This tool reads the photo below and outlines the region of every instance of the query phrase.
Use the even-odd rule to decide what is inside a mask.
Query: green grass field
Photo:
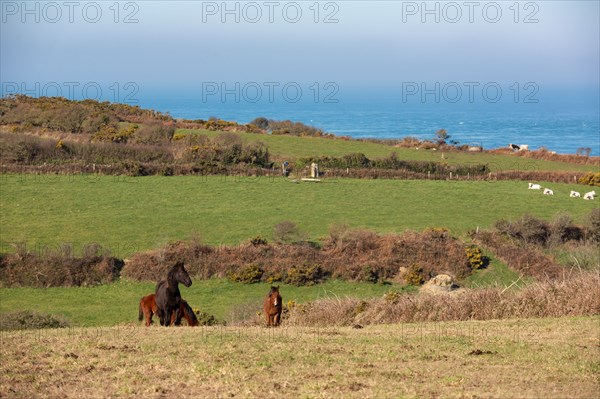
[[[320,183],[305,183],[295,184],[284,178],[184,177],[151,177],[3,175],[0,196],[0,211],[2,218],[0,241],[2,252],[12,252],[16,243],[25,243],[30,251],[58,248],[68,242],[77,250],[90,243],[98,243],[118,257],[126,257],[135,252],[160,247],[168,242],[198,235],[208,244],[235,244],[259,235],[271,239],[274,225],[285,220],[292,220],[315,241],[325,237],[331,225],[344,223],[352,227],[362,227],[384,232],[401,232],[407,229],[421,230],[427,227],[447,227],[457,237],[469,230],[488,227],[501,218],[517,218],[526,212],[547,219],[559,212],[570,212],[579,223],[599,202],[568,198],[570,189],[583,191],[586,187],[566,184],[547,184],[555,191],[555,196],[545,196],[539,191],[527,190],[527,183],[510,181],[495,182],[326,179]]]
[[[246,142],[251,142],[259,140],[266,144],[272,157],[277,160],[293,160],[301,157],[316,156],[341,156],[352,153],[363,153],[370,159],[387,157],[393,152],[397,153],[399,159],[442,162],[461,164],[488,164],[492,172],[511,170],[536,170],[559,171],[597,171],[598,167],[591,165],[579,165],[570,163],[530,159],[514,156],[501,155],[482,153],[468,153],[464,152],[444,153],[444,160],[440,151],[420,150],[405,148],[397,148],[387,145],[351,140],[347,141],[313,137],[299,137],[283,135],[266,135],[246,133],[236,133]],[[189,129],[177,129],[178,134],[200,134],[213,137],[223,132]]]
[[[1,288],[0,314],[24,310],[29,310],[40,313],[65,316],[72,326],[110,326],[131,323],[137,324],[138,306],[141,297],[154,292],[155,284],[122,281],[113,284],[91,287],[19,288]],[[262,311],[262,302],[269,289],[269,284],[246,284],[236,283],[223,279],[195,280],[190,288],[180,286],[182,296],[193,307],[215,316],[218,320],[230,323],[254,317],[256,313]],[[415,289],[394,284],[382,284],[356,283],[340,281],[329,281],[319,285],[299,287],[281,284],[280,289],[284,303],[291,301],[302,303],[322,298],[343,298],[347,296],[362,298],[378,297],[390,291],[410,291]]]

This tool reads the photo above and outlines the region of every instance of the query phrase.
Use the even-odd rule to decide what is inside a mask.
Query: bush
[[[600,172],[588,172],[578,180],[580,184],[595,186],[600,187]]]
[[[360,278],[361,282],[362,281],[373,283],[376,283],[380,281],[380,273],[377,267],[375,266],[369,265],[365,265],[363,268]]]
[[[215,316],[205,312],[203,312],[198,309],[194,309],[194,312],[198,320],[200,326],[207,326],[220,325],[225,323],[219,321]]]
[[[469,261],[469,263],[472,269],[475,270],[482,268],[486,265],[487,258],[483,254],[480,248],[474,245],[472,245],[465,248],[466,255]]]
[[[63,286],[90,286],[110,283],[116,281],[124,264],[122,260],[106,256],[100,256],[96,254],[87,254],[82,257],[75,257],[67,250],[53,252],[45,254],[30,253],[23,249],[14,254],[7,255],[0,257],[0,281],[6,286],[54,287]]]
[[[292,267],[288,270],[284,279],[284,283],[298,286],[313,285],[322,281],[326,277],[322,269],[319,265],[311,265],[303,264],[305,265]]]
[[[546,222],[540,219],[538,219],[528,214],[524,214],[521,218],[514,222],[509,222],[503,219],[495,223],[495,228],[504,234],[531,244],[545,245],[550,235],[550,229]]]
[[[0,331],[15,330],[35,329],[54,328],[64,328],[69,327],[69,322],[62,316],[58,316],[47,314],[43,314],[30,311],[20,311],[16,312],[10,313],[0,315]]]
[[[266,245],[268,244],[268,241],[260,236],[256,236],[249,241],[251,245],[255,246]]]
[[[551,247],[557,246],[568,241],[579,241],[583,239],[584,233],[582,229],[574,225],[573,221],[570,215],[565,213],[560,213],[555,216],[550,226],[550,235],[548,243]]]
[[[98,132],[94,133],[92,136],[92,141],[106,142],[121,143],[127,143],[129,139],[133,136],[137,128],[137,125],[125,128],[120,128],[116,123],[109,125],[105,125],[100,128]]]
[[[135,133],[133,141],[137,143],[155,145],[161,145],[168,144],[172,140],[175,133],[175,126],[157,122],[152,122],[143,125],[136,133],[137,125],[134,125],[134,131]]]
[[[380,282],[397,277],[402,265],[419,264],[423,269],[423,277],[426,279],[441,273],[448,273],[460,279],[469,275],[472,270],[465,252],[465,245],[461,240],[451,237],[445,229],[427,230],[421,233],[408,231],[402,234],[379,235],[369,230],[350,230],[342,226],[332,228],[330,234],[321,247],[310,245],[262,243],[261,238],[257,238],[254,246],[251,242],[245,245],[213,247],[196,243],[180,242],[173,243],[162,249],[153,250],[132,255],[121,276],[139,281],[155,281],[164,276],[168,264],[181,260],[185,262],[188,271],[193,278],[207,279],[214,277],[225,278],[231,273],[237,274],[252,265],[257,266],[264,272],[260,281],[281,281],[286,279],[286,275],[291,266],[304,265],[320,265],[322,278],[331,277],[348,281],[365,281]],[[291,273],[290,280],[298,270],[294,269]]]
[[[600,208],[596,208],[589,214],[588,219],[587,234],[590,240],[594,242],[600,242]]]
[[[237,272],[232,272],[228,273],[228,277],[231,281],[244,283],[247,284],[251,284],[260,282],[264,273],[263,269],[256,265],[251,265]]]
[[[415,263],[409,267],[404,276],[404,280],[408,285],[418,286],[424,283],[425,279],[423,275],[423,269],[417,265]]]
[[[260,129],[264,130],[268,129],[269,125],[269,120],[263,117],[260,117],[256,118],[248,124],[258,127]]]

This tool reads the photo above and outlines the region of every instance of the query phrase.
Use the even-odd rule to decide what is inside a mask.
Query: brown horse
[[[149,327],[152,322],[152,318],[154,314],[157,314],[157,308],[155,298],[155,294],[151,294],[141,298],[139,306],[139,321],[145,319],[145,325]],[[182,299],[180,307],[180,310],[187,322],[189,326],[198,326],[199,324],[198,320],[193,310],[186,301]],[[176,320],[175,312],[172,312],[171,316],[170,325],[175,324]]]
[[[271,286],[270,291],[267,295],[264,302],[263,306],[266,318],[267,326],[277,326],[281,323],[282,303],[282,298],[279,292],[279,286]]]
[[[167,279],[158,282],[155,292],[156,296],[157,313],[159,317],[161,326],[169,326],[172,313],[175,312],[175,325],[179,325],[182,316],[181,309],[181,296],[178,284],[181,283],[187,287],[191,287],[192,281],[182,262],[178,262],[168,271]]]

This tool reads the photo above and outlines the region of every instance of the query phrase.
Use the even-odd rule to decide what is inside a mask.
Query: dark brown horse
[[[161,280],[157,285],[155,292],[156,298],[157,312],[162,326],[167,326],[171,325],[172,312],[175,312],[175,325],[180,325],[182,315],[181,308],[181,296],[178,284],[181,283],[187,287],[191,286],[192,282],[190,277],[185,268],[183,262],[177,262],[169,271],[166,280]]]
[[[277,326],[281,323],[282,303],[282,298],[279,291],[279,286],[271,286],[270,291],[266,297],[263,306],[266,318],[267,326]]]
[[[139,321],[145,319],[145,325],[149,327],[152,323],[152,318],[154,314],[157,314],[157,307],[155,299],[155,294],[151,294],[141,298],[139,306]],[[180,309],[189,326],[198,326],[199,324],[198,320],[193,310],[186,301],[182,299]],[[175,324],[176,320],[175,311],[171,315],[170,324]]]

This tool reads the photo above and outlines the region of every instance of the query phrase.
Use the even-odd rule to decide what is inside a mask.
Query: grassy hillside
[[[362,329],[282,327],[277,329],[228,327],[194,328],[156,328],[134,327],[92,328],[2,333],[0,397],[29,398],[42,394],[52,397],[76,398],[85,397],[180,397],[349,398],[455,398],[474,397],[497,398],[593,398],[598,394],[599,350],[597,343],[599,317],[456,322],[369,326]]]
[[[513,170],[582,171],[594,171],[599,168],[592,165],[579,165],[570,163],[530,159],[514,156],[500,155],[484,153],[470,153],[462,152],[444,153],[443,160],[441,151],[420,150],[405,148],[397,148],[386,145],[352,140],[348,141],[314,137],[299,137],[284,135],[255,134],[236,132],[245,142],[253,142],[259,140],[266,144],[273,158],[277,160],[292,160],[300,157],[317,156],[341,156],[352,153],[364,153],[369,159],[388,157],[391,152],[397,152],[399,159],[455,163],[460,164],[490,164],[490,170],[494,172],[500,171]],[[204,130],[184,129],[178,129],[176,133],[183,134],[200,134],[212,137],[216,136],[222,132]]]
[[[170,241],[187,238],[196,233],[208,244],[235,244],[259,235],[271,239],[274,224],[287,220],[293,221],[314,240],[327,235],[331,225],[344,223],[352,227],[364,227],[383,232],[400,232],[406,229],[422,230],[427,227],[448,227],[455,236],[477,227],[488,227],[500,218],[516,218],[527,212],[547,220],[559,212],[570,212],[578,222],[596,206],[599,202],[570,198],[567,193],[574,188],[582,190],[582,186],[551,183],[555,196],[544,196],[540,191],[528,190],[525,182],[504,181],[500,182],[367,180],[340,179],[296,184],[282,178],[189,177],[144,177],[4,175],[0,195],[0,211],[2,215],[0,242],[3,252],[12,251],[15,243],[25,243],[30,250],[55,249],[64,244],[71,244],[76,250],[87,244],[100,243],[116,256],[123,257],[142,250],[159,247]]]
[[[137,323],[139,298],[154,292],[155,284],[149,283],[138,283],[122,281],[114,284],[94,287],[50,288],[1,288],[0,293],[3,299],[0,303],[0,313],[28,310],[36,312],[65,316],[73,326],[109,326],[126,323]],[[269,285],[264,283],[250,284],[234,283],[224,279],[212,279],[210,280],[194,280],[192,286],[188,288],[180,286],[183,298],[187,300],[192,307],[213,315],[222,321],[233,322],[255,316],[257,311],[262,311],[262,301],[269,289]],[[284,302],[293,301],[301,303],[327,297],[338,297],[343,298],[347,296],[362,298],[378,297],[389,291],[411,290],[394,284],[355,283],[339,281],[329,281],[320,285],[298,287],[290,285],[279,284]]]

